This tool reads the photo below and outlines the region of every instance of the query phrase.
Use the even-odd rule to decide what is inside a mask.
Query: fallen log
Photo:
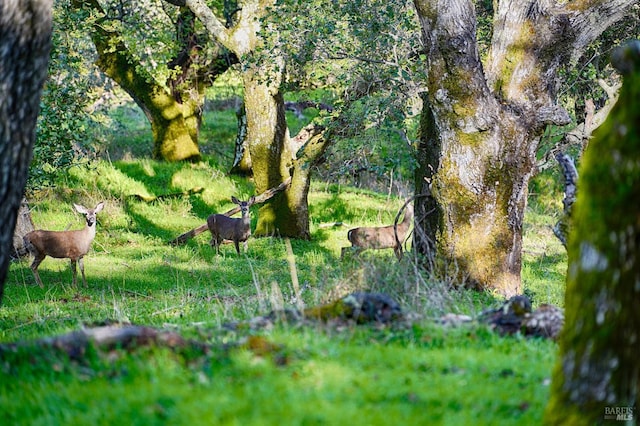
[[[190,239],[204,232],[208,229],[207,222],[182,234],[169,242],[170,245],[176,246],[185,244]],[[291,179],[290,177],[276,187],[268,189],[261,194],[255,197],[254,205],[263,203],[288,187],[291,183]],[[237,206],[222,214],[228,216],[232,216],[240,211],[240,207]]]
[[[184,348],[197,348],[203,351],[206,350],[206,346],[199,342],[187,340],[176,332],[158,329],[151,327],[126,324],[112,324],[101,326],[81,329],[57,336],[44,338],[33,341],[0,344],[0,359],[11,353],[18,352],[20,348],[30,348],[35,347],[65,353],[70,359],[79,360],[84,358],[90,346],[105,350],[112,350],[117,348],[130,349],[147,346],[154,346],[165,347],[176,350]]]

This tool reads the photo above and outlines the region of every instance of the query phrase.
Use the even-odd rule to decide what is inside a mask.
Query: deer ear
[[[232,202],[236,204],[240,204],[240,201],[234,196],[231,197]]]
[[[99,213],[103,209],[104,205],[104,202],[100,202],[95,208],[94,211],[95,213]]]
[[[80,205],[74,203],[74,206],[77,211],[82,214],[86,214],[87,213],[87,209],[84,206]]]
[[[249,205],[253,205],[255,201],[255,196],[251,196],[248,202]]]

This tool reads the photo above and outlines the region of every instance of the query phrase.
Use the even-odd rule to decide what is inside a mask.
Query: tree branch
[[[595,40],[608,28],[614,23],[618,21],[628,13],[630,7],[638,3],[638,0],[597,0],[586,2],[572,2],[566,3],[564,8],[559,12],[568,16],[572,27],[576,34],[570,47],[571,51],[570,59],[571,63],[575,63],[583,53],[585,47]]]
[[[184,5],[187,6],[202,23],[210,34],[221,44],[234,53],[239,57],[241,56],[241,52],[239,52],[236,45],[231,41],[231,34],[222,21],[217,18],[203,0],[184,0]],[[182,0],[164,0],[170,3],[174,4],[173,1],[182,2]]]
[[[577,125],[565,134],[561,141],[551,148],[547,152],[536,164],[536,170],[541,171],[547,169],[553,165],[551,159],[571,146],[580,145],[582,153],[584,150],[592,133],[602,124],[617,101],[618,97],[618,91],[621,87],[621,83],[611,86],[599,79],[599,83],[607,93],[609,97],[609,101],[599,110],[595,113],[595,105],[591,99],[585,100],[585,107],[586,113],[585,120]]]
[[[576,199],[577,189],[578,172],[572,159],[567,155],[563,153],[558,153],[556,158],[562,170],[564,179],[565,191],[565,195],[563,201],[564,210],[563,214],[553,228],[553,231],[556,236],[566,248],[570,229],[572,207]]]

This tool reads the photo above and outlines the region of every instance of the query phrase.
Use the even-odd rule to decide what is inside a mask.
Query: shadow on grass
[[[529,254],[525,253],[523,256],[522,277],[526,294],[529,295],[535,305],[542,303],[548,303],[563,307],[564,305],[564,298],[566,274],[567,262],[567,255],[565,251],[553,254],[544,253],[536,254]]]
[[[124,210],[128,217],[129,218],[131,231],[141,233],[150,236],[158,237],[164,241],[168,241],[175,237],[175,231],[160,226],[148,219],[146,215],[137,212],[135,208],[136,201],[128,200],[124,204]]]

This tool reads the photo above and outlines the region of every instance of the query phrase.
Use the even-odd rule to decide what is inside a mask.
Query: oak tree
[[[453,262],[460,279],[468,284],[509,296],[521,292],[522,227],[528,192],[528,183],[535,171],[536,155],[543,132],[548,125],[565,125],[571,122],[570,114],[556,102],[560,70],[567,64],[575,63],[589,43],[638,4],[638,0],[542,1],[514,0],[493,2],[490,42],[484,56],[480,55],[477,34],[478,21],[473,0],[414,0],[426,49],[427,91],[423,97],[423,111],[415,193],[432,195],[418,199],[416,207],[417,227],[426,238],[416,239],[416,247],[424,254]]]

